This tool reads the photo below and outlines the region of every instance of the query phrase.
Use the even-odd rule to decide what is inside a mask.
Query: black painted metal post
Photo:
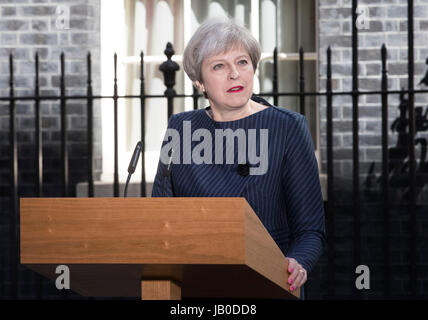
[[[387,50],[384,43],[381,48],[382,70],[381,88],[382,92],[381,98],[382,104],[382,203],[384,222],[384,241],[383,245],[384,253],[384,266],[383,270],[384,274],[384,293],[385,299],[389,299],[391,290],[390,283],[391,279],[390,270],[390,238],[389,195],[389,169],[388,134],[388,95],[387,91],[388,89],[387,66]]]
[[[43,190],[43,160],[42,143],[41,120],[40,100],[39,95],[39,56],[37,52],[35,55],[35,136],[36,134],[35,141],[36,177],[35,183],[36,191],[36,196],[41,197],[43,193],[42,188]]]
[[[411,294],[415,299],[418,294],[417,267],[417,233],[416,204],[416,191],[415,193],[416,182],[415,143],[414,145],[415,129],[414,102],[414,34],[413,11],[413,0],[408,0],[408,88],[409,92],[408,96],[409,116],[409,139],[408,143],[409,165],[409,208],[410,246]]]
[[[88,174],[88,197],[94,197],[94,188],[93,167],[94,160],[93,153],[93,101],[92,94],[93,96],[92,88],[91,65],[91,56],[90,51],[87,55],[87,152],[88,156],[87,160]]]
[[[35,194],[38,198],[43,196],[43,159],[42,144],[41,121],[41,116],[39,92],[39,56],[37,51],[35,57],[35,90],[34,94],[35,106],[35,160],[36,158],[35,167],[36,176],[35,181]],[[36,284],[36,295],[38,299],[41,299],[43,295],[42,278],[38,273],[34,273]]]
[[[333,128],[332,97],[333,99],[332,90],[332,81],[331,58],[331,48],[328,46],[327,53],[327,76],[326,89],[327,111],[327,185],[327,230],[328,234],[327,238],[328,244],[328,293],[330,298],[335,297],[335,286],[330,284],[335,283],[335,264],[334,260],[335,248],[334,235],[335,235],[334,212],[334,183],[333,160]]]
[[[60,82],[60,100],[61,136],[61,152],[62,174],[62,197],[68,197],[69,193],[68,187],[69,181],[68,155],[67,137],[66,108],[66,103],[65,80],[65,59],[64,54],[62,51],[60,58],[61,71]]]
[[[278,106],[278,62],[277,47],[275,47],[273,54],[273,91],[274,105],[277,106]]]
[[[114,191],[114,197],[119,197],[119,184],[118,161],[118,98],[117,75],[117,55],[115,52],[114,57],[114,94],[113,98],[114,102],[114,187],[113,185]]]
[[[10,151],[10,182],[11,186],[10,195],[10,219],[9,223],[10,241],[10,286],[11,292],[10,297],[13,299],[17,299],[18,295],[18,241],[17,233],[18,205],[18,159],[16,125],[16,113],[14,91],[14,78],[13,57],[10,53],[9,60],[10,82],[9,80],[10,88],[9,129]]]
[[[196,110],[198,109],[198,103],[199,93],[196,87],[194,85],[193,87],[193,91],[192,95],[193,101],[193,109]]]
[[[60,56],[60,67],[61,71],[60,82],[60,117],[61,129],[60,127],[61,135],[61,152],[62,174],[62,197],[68,197],[69,193],[69,179],[68,156],[67,134],[66,101],[65,78],[65,56],[63,51]],[[63,290],[62,295],[63,299],[68,299],[68,292],[65,290]]]
[[[304,90],[305,92],[304,85],[304,54],[303,47],[300,47],[299,52],[299,72],[300,74],[299,79],[299,83],[300,103],[300,112],[303,116],[304,115],[306,114],[305,105],[305,97]]]
[[[353,148],[353,209],[354,231],[354,265],[357,266],[361,264],[361,234],[360,225],[361,221],[360,198],[359,158],[359,122],[358,101],[359,97],[358,86],[358,41],[357,18],[357,13],[358,1],[354,0],[352,2],[352,111],[353,117],[352,122]]]
[[[141,166],[142,170],[141,183],[141,187],[140,189],[141,193],[141,197],[146,197],[146,184],[145,161],[145,145],[146,147],[145,140],[145,91],[144,68],[144,55],[141,51],[140,58],[140,100],[141,106],[140,110],[141,116],[141,139],[142,145]]]
[[[167,88],[164,93],[168,100],[168,120],[172,116],[173,112],[173,99],[176,93],[173,87],[175,86],[175,79],[176,73],[179,69],[179,65],[175,62],[170,59],[174,54],[173,46],[169,41],[164,52],[167,57],[167,61],[163,62],[158,69],[163,73],[164,77],[164,83]]]

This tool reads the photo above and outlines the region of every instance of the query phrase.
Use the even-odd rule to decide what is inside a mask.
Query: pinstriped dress
[[[245,197],[283,253],[288,257],[295,258],[309,273],[322,253],[325,241],[324,210],[317,165],[312,141],[305,117],[297,113],[271,105],[265,100],[254,95],[251,99],[269,107],[236,121],[217,122],[210,118],[206,111],[209,108],[175,114],[170,119],[168,128],[174,128],[180,135],[180,144],[175,146],[170,167],[160,160],[153,187],[152,197]],[[239,170],[238,153],[238,139],[234,139],[234,163],[226,162],[226,147],[223,148],[223,165],[215,161],[215,144],[216,130],[225,130],[230,129],[235,131],[242,128],[246,134],[247,144],[255,142],[257,155],[263,150],[259,129],[268,129],[268,144],[267,169],[264,174],[244,174]],[[189,159],[189,145],[193,151],[203,139],[193,141],[186,147],[184,141],[184,122],[193,133],[199,129],[209,130],[212,137],[212,163],[195,162],[193,158]],[[256,129],[258,139],[249,141],[249,129]],[[262,159],[257,163],[250,163],[247,158],[247,169],[260,166]],[[163,146],[173,140],[166,137]]]

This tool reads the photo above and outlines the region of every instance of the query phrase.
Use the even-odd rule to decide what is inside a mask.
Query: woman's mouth
[[[237,86],[233,87],[226,91],[232,93],[239,92],[243,91],[244,87],[240,86]]]

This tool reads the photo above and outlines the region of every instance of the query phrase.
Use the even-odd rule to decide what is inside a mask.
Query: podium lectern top
[[[299,297],[299,291],[289,292],[287,260],[244,198],[22,198],[20,204],[21,263],[34,270],[52,279],[56,279],[55,269],[58,264],[69,266],[71,289],[84,295],[101,296],[139,296],[141,292],[141,280],[168,279],[181,286],[183,296],[202,297],[261,297],[284,298]]]

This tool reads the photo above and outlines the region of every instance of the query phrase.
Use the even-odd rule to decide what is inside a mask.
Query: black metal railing
[[[418,296],[417,285],[417,238],[416,195],[415,122],[414,94],[428,93],[428,90],[414,90],[413,20],[413,1],[408,1],[408,90],[388,90],[387,49],[383,44],[380,51],[382,65],[381,76],[381,86],[378,90],[360,91],[358,87],[358,30],[356,26],[356,13],[357,1],[353,0],[352,9],[352,91],[333,92],[332,53],[330,46],[326,52],[327,61],[326,90],[322,92],[305,92],[304,63],[304,52],[302,47],[299,51],[299,92],[278,92],[278,56],[276,47],[273,53],[273,92],[260,93],[259,95],[273,97],[274,104],[278,106],[278,99],[282,96],[295,96],[299,98],[300,112],[305,115],[305,98],[309,96],[326,97],[326,130],[327,180],[328,200],[326,204],[326,218],[328,247],[327,264],[328,296],[336,297],[334,282],[336,274],[335,257],[336,248],[334,238],[336,227],[334,218],[336,202],[335,192],[333,140],[333,97],[341,95],[350,96],[352,100],[352,129],[353,145],[352,149],[353,177],[352,188],[353,228],[353,257],[355,266],[361,264],[361,205],[359,143],[359,97],[363,95],[377,95],[381,96],[382,124],[382,148],[381,201],[384,223],[384,293],[387,298],[391,293],[391,280],[390,207],[390,160],[388,144],[388,95],[408,94],[408,122],[408,177],[409,195],[408,204],[410,241],[409,246],[411,271],[412,297]],[[18,150],[16,122],[16,101],[33,101],[35,106],[34,116],[35,130],[35,187],[34,196],[43,197],[43,142],[41,128],[41,118],[40,103],[47,100],[60,102],[61,161],[62,193],[64,197],[70,196],[69,165],[69,157],[67,141],[67,101],[78,100],[86,101],[87,109],[87,163],[88,197],[94,197],[94,143],[93,106],[94,100],[111,99],[114,104],[114,176],[113,188],[115,197],[119,197],[118,134],[118,103],[120,99],[139,99],[141,111],[141,141],[145,142],[145,117],[146,99],[151,98],[168,99],[168,117],[172,116],[175,98],[192,97],[194,110],[198,108],[198,100],[202,97],[194,87],[192,95],[177,94],[174,89],[176,73],[180,68],[171,58],[174,53],[172,44],[168,43],[165,52],[167,58],[160,68],[164,75],[166,90],[163,95],[149,95],[145,93],[144,64],[144,53],[140,57],[140,93],[136,95],[118,95],[117,54],[113,60],[114,67],[113,96],[98,96],[92,93],[91,54],[87,54],[87,95],[68,96],[66,93],[65,54],[60,55],[60,92],[58,96],[41,95],[39,80],[39,55],[35,54],[35,87],[33,96],[16,96],[14,89],[14,67],[13,54],[9,58],[10,88],[9,97],[0,97],[0,101],[9,102],[10,194],[9,222],[10,244],[10,279],[11,283],[9,297],[14,298],[18,295],[18,219]],[[144,157],[142,157],[141,196],[146,196],[146,178]],[[143,142],[143,153],[146,146]]]
[[[409,152],[409,170],[410,192],[409,206],[410,244],[409,243],[410,251],[410,267],[412,296],[416,298],[418,290],[417,249],[417,231],[416,212],[415,208],[416,206],[415,187],[416,185],[415,170],[416,165],[415,160],[415,135],[414,92],[414,37],[413,0],[408,0],[408,18],[407,22],[408,34],[408,95],[409,114],[408,116],[409,122],[409,139],[407,144]]]
[[[384,286],[385,284],[384,293],[386,299],[390,298],[391,287],[390,286],[391,276],[390,269],[391,265],[390,258],[391,248],[388,235],[390,235],[389,194],[388,167],[389,161],[388,144],[388,96],[387,91],[388,83],[387,68],[386,70],[387,62],[387,50],[384,44],[381,49],[382,73],[381,88],[383,93],[381,97],[382,111],[382,201],[383,205],[382,205],[384,224],[384,244],[383,242],[385,272],[384,273]]]

